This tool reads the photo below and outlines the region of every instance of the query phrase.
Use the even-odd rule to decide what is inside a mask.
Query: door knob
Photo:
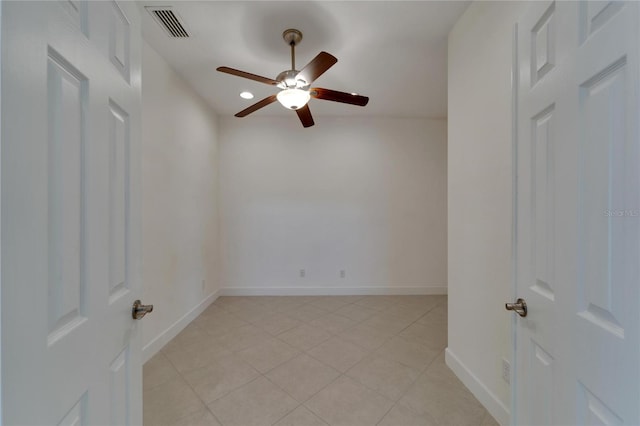
[[[522,317],[526,317],[527,315],[527,307],[526,303],[523,298],[518,298],[516,302],[517,303],[506,303],[505,306],[506,310],[514,311],[519,315]]]
[[[132,311],[132,317],[137,320],[141,319],[148,313],[152,312],[153,310],[153,305],[143,305],[140,300],[136,300],[133,304]]]

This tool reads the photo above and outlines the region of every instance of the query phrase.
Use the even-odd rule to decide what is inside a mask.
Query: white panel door
[[[139,232],[140,49],[141,43],[138,10],[134,3],[106,1],[94,2],[64,0],[40,2],[1,2],[2,11],[2,235],[2,423],[6,425],[125,425],[142,423],[141,355],[139,325],[131,316],[132,301],[140,297]]]
[[[516,320],[514,399],[513,423],[525,425],[640,425],[640,275],[639,271],[640,251],[640,109],[638,56],[640,45],[639,2],[559,2],[533,2],[518,25],[517,144],[517,200],[516,297],[524,298],[528,306],[528,316]]]

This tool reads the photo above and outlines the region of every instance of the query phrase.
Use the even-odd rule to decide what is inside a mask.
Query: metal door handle
[[[132,318],[138,320],[142,318],[148,313],[152,312],[153,310],[153,305],[142,305],[141,301],[140,300],[136,300],[133,304],[132,311]]]
[[[526,303],[523,298],[518,298],[516,302],[517,303],[506,303],[505,306],[506,310],[513,311],[515,311],[518,315],[522,317],[526,317],[527,315],[527,307]]]

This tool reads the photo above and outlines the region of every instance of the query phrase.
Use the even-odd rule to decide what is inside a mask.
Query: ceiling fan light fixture
[[[281,89],[278,93],[269,96],[235,114],[236,117],[244,117],[277,101],[287,109],[295,111],[304,128],[313,126],[314,122],[311,112],[307,105],[311,98],[343,103],[352,105],[363,106],[367,105],[369,98],[365,96],[316,87],[310,88],[311,84],[331,67],[337,63],[337,58],[326,52],[322,51],[300,70],[296,70],[295,59],[295,48],[302,38],[302,34],[299,30],[289,29],[284,31],[283,36],[284,41],[291,47],[291,68],[282,72],[274,79],[227,67],[218,67],[217,71],[263,83]]]
[[[295,110],[299,109],[303,107],[307,104],[310,99],[310,94],[308,91],[295,88],[281,90],[277,95],[277,100],[286,108],[291,110]]]

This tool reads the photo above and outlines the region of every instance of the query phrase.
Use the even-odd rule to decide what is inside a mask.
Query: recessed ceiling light
[[[253,99],[254,97],[254,95],[250,92],[245,91],[241,93],[240,92],[240,97],[242,97],[244,99]]]

